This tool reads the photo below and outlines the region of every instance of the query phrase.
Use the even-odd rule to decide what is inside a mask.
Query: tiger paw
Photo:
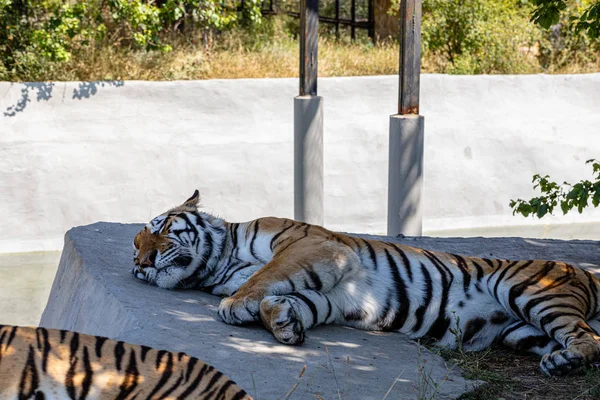
[[[143,281],[147,281],[147,277],[146,273],[142,267],[136,265],[132,270],[132,273],[135,278]]]
[[[258,301],[253,300],[246,298],[237,298],[233,295],[232,297],[228,297],[221,300],[218,310],[218,314],[222,321],[228,324],[235,325],[239,325],[259,320],[259,305]]]
[[[551,353],[544,355],[540,363],[540,368],[545,375],[550,376],[562,376],[577,373],[584,367],[585,363],[584,357],[576,352],[567,348],[568,349],[557,350]]]
[[[284,296],[268,296],[263,299],[260,305],[260,315],[264,324],[273,334],[278,341],[284,344],[293,345],[299,345],[305,342],[305,330],[300,318],[298,318],[290,300]]]

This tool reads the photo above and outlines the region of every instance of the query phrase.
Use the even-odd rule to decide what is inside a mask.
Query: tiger
[[[198,289],[222,297],[216,317],[228,324],[236,325],[261,322],[279,342],[291,345],[303,344],[308,329],[325,324],[338,324],[371,331],[398,331],[413,339],[428,338],[441,348],[479,351],[498,345],[539,355],[541,372],[549,377],[578,373],[587,366],[600,361],[600,280],[587,271],[560,261],[488,259],[427,250],[384,241],[366,239],[331,231],[322,227],[284,218],[266,217],[243,223],[230,223],[199,208],[199,193],[197,189],[184,203],[152,219],[134,238],[134,264],[132,271],[135,278],[164,289]]]
[[[112,399],[198,399],[253,400],[247,393],[218,370],[196,358],[181,352],[176,353],[85,334],[64,330],[4,325],[0,325],[0,399],[40,400],[87,399],[107,400]]]

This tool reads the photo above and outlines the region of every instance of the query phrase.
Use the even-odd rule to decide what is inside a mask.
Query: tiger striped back
[[[231,380],[211,366],[184,353],[176,353],[85,334],[61,330],[0,325],[0,399],[142,399],[252,399],[249,395]]]

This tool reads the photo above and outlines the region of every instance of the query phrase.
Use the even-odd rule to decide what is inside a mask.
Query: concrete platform
[[[233,379],[257,399],[278,399],[297,385],[290,399],[368,399],[382,400],[392,386],[388,399],[414,399],[426,380],[437,382],[438,388],[430,386],[428,399],[437,389],[436,399],[452,399],[471,389],[477,383],[463,379],[458,368],[448,365],[441,359],[400,334],[365,332],[342,327],[328,326],[309,331],[303,347],[290,347],[279,344],[261,326],[233,327],[216,321],[213,317],[219,302],[219,298],[197,291],[166,291],[134,280],[130,273],[132,265],[132,237],[144,225],[101,223],[74,228],[67,232],[61,260],[48,303],[40,322],[41,326],[74,330],[175,351],[184,351],[211,364]],[[444,238],[385,238],[413,246],[472,255],[509,258],[537,258],[563,260],[600,273],[600,241],[563,241],[510,238]],[[303,377],[297,378],[305,366]]]

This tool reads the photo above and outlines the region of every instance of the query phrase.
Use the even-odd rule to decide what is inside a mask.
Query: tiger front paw
[[[135,278],[139,280],[145,281],[149,280],[147,278],[147,275],[144,269],[141,267],[137,265],[132,269],[132,273]]]
[[[234,296],[228,297],[221,300],[218,310],[218,314],[222,321],[228,324],[235,325],[239,325],[252,322],[259,320],[259,302],[248,298],[237,298]]]
[[[278,341],[284,344],[293,345],[300,345],[304,343],[305,337],[305,330],[302,322],[294,309],[290,300],[284,296],[268,296],[263,299],[260,305],[260,315],[264,324],[273,334]]]

